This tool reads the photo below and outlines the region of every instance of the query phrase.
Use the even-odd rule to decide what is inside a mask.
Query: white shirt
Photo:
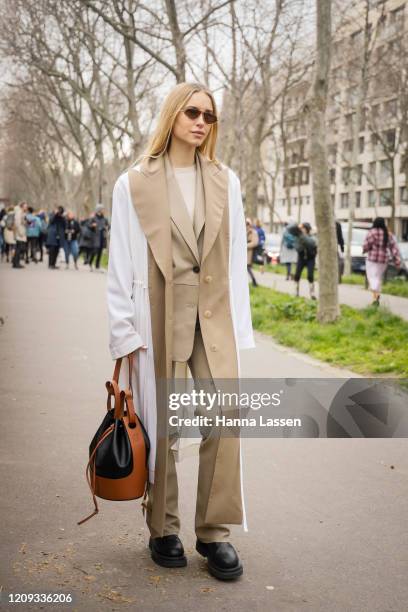
[[[179,167],[181,168],[174,167],[173,171],[181,191],[188,212],[192,222],[194,218],[195,198],[196,176],[196,166],[194,165],[186,167]]]

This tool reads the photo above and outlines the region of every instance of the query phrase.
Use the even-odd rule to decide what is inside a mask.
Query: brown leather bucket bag
[[[89,449],[89,459],[85,473],[92,495],[95,508],[92,514],[78,522],[79,526],[99,512],[96,497],[117,501],[137,499],[141,497],[146,498],[148,479],[148,459],[150,448],[150,442],[146,431],[134,408],[131,378],[133,362],[133,352],[127,356],[129,368],[129,385],[127,389],[120,391],[119,386],[119,376],[122,358],[117,358],[112,380],[106,382],[107,395],[107,412],[100,426],[92,439]],[[114,408],[111,407],[111,397],[114,397]]]

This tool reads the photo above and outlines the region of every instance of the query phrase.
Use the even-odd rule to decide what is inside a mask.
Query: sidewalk
[[[81,270],[48,270],[45,264],[31,264],[24,270],[14,270],[0,263],[1,418],[3,424],[0,445],[2,532],[1,584],[4,592],[73,592],[77,598],[74,605],[41,604],[44,610],[75,610],[82,612],[133,610],[173,612],[205,612],[212,610],[302,612],[362,612],[405,611],[408,598],[407,571],[408,457],[405,439],[243,439],[245,496],[249,533],[234,525],[231,539],[244,563],[244,576],[236,583],[221,583],[208,576],[203,559],[195,552],[194,517],[198,458],[192,457],[178,464],[182,524],[181,535],[188,558],[188,567],[175,570],[160,568],[151,561],[147,548],[148,534],[138,501],[117,503],[100,500],[100,514],[80,527],[75,523],[92,511],[92,500],[85,478],[88,445],[106,410],[105,382],[112,374],[114,364],[109,355],[105,293],[107,275]],[[242,377],[337,377],[349,374],[277,345],[267,337],[256,332],[257,349],[241,351]],[[40,610],[39,606],[25,604],[15,609]]]
[[[362,309],[369,305],[372,301],[372,293],[362,287],[357,285],[339,284],[339,300],[341,304],[346,304],[353,307]],[[262,275],[259,271],[255,271],[255,276],[259,284],[287,294],[295,295],[295,281],[287,281],[284,275],[266,272]],[[381,294],[381,305],[387,308],[394,314],[408,321],[408,298],[399,297],[386,294]],[[300,295],[303,297],[309,297],[309,284],[306,278],[302,278],[300,282]],[[316,296],[318,296],[318,282],[315,282]],[[304,270],[303,275],[305,277],[306,272]]]

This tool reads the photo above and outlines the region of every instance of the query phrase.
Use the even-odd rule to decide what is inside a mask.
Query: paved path
[[[49,270],[43,265],[16,271],[1,263],[0,335],[1,417],[0,465],[1,471],[1,585],[4,591],[74,591],[78,603],[68,609],[89,612],[132,610],[182,612],[214,610],[300,612],[405,612],[408,599],[408,528],[408,457],[406,440],[286,439],[243,439],[244,467],[249,533],[234,526],[232,539],[242,558],[246,571],[241,581],[229,585],[208,577],[203,559],[194,552],[193,523],[197,467],[196,456],[179,463],[180,505],[183,518],[182,535],[189,561],[188,568],[172,571],[154,565],[146,549],[148,537],[138,502],[100,502],[101,514],[79,528],[75,522],[91,511],[91,500],[84,476],[88,445],[105,409],[104,381],[112,375],[113,364],[107,349],[107,320],[105,304],[105,275],[84,271]],[[283,349],[257,333],[257,349],[242,352],[243,376],[339,376],[345,373]],[[39,610],[38,606],[23,605],[14,609]],[[43,610],[60,610],[59,606],[44,605]]]
[[[362,287],[357,285],[339,284],[339,299],[341,304],[346,304],[353,307],[359,308],[363,308],[369,305],[372,301],[372,293]],[[284,275],[267,272],[261,273],[256,270],[255,275],[257,280],[260,284],[288,294],[295,295],[295,285],[294,281],[287,281]],[[399,297],[386,294],[382,294],[381,299],[381,304],[387,308],[393,313],[407,320],[408,320],[408,298]],[[304,297],[309,297],[309,285],[305,277],[300,284],[300,295]],[[318,295],[318,283],[316,283],[316,295]]]

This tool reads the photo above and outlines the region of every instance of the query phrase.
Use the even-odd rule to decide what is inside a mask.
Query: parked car
[[[408,279],[408,242],[401,242],[399,241],[397,242],[401,257],[401,266],[399,270],[397,270],[393,261],[389,264],[385,275],[385,279],[389,280],[398,276],[402,276]]]
[[[265,238],[264,253],[264,259],[265,263],[270,263],[275,264],[279,263],[279,259],[281,240],[281,236],[276,233],[268,233]]]

